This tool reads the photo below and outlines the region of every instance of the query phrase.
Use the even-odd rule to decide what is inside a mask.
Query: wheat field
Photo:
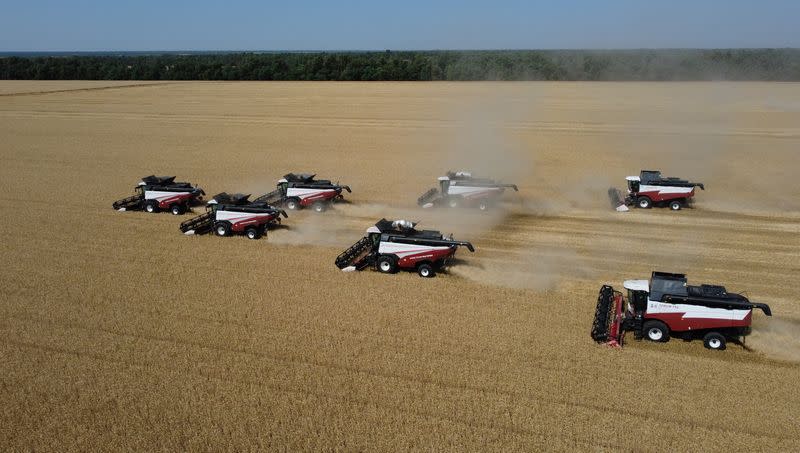
[[[756,83],[196,83],[0,82],[0,257],[0,447],[4,450],[474,450],[800,451],[800,303],[795,286],[800,276],[800,84]],[[593,344],[589,332],[599,286],[647,276],[654,270],[685,272],[693,283],[717,283],[771,305],[774,317],[755,314],[754,335],[724,352],[705,350],[700,341],[654,344],[629,340],[621,351]],[[188,217],[111,210],[111,202],[128,195],[141,176],[160,173],[198,184],[210,195],[223,191],[263,194],[289,171],[306,171],[353,186],[348,201],[323,214],[298,212],[261,240],[180,235],[177,225]],[[333,259],[379,218],[405,218],[473,242],[477,252],[459,251],[459,262],[432,280],[413,274],[341,273]],[[644,168],[705,182],[693,209],[613,212],[605,192]],[[415,200],[450,168],[517,183],[520,189],[491,212],[417,209]]]

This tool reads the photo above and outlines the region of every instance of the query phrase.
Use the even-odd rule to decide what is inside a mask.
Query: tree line
[[[263,53],[251,52],[236,53],[81,55],[41,56],[0,56],[0,79],[73,80],[270,80],[399,81],[554,80],[584,81],[751,80],[778,81],[800,81],[800,49],[723,49],[719,50],[629,50],[467,51],[308,52]]]

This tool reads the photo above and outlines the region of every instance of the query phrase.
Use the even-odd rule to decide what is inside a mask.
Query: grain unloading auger
[[[487,210],[504,192],[506,188],[511,188],[518,192],[518,187],[514,184],[507,184],[488,179],[474,177],[468,172],[454,172],[450,171],[444,176],[437,178],[441,187],[430,189],[417,199],[417,203],[424,208],[429,208],[435,206],[447,206],[452,208],[461,207],[476,207],[481,210]]]
[[[458,247],[464,246],[474,253],[474,248],[471,243],[444,236],[441,232],[432,230],[415,230],[415,223],[404,220],[391,221],[383,219],[367,230],[367,235],[355,243],[338,256],[335,261],[336,266],[343,271],[361,270],[371,266],[383,273],[394,273],[401,269],[415,271],[421,276],[428,278],[435,276],[436,271],[446,266],[449,259],[453,257]]]
[[[689,286],[685,275],[659,272],[653,272],[650,280],[627,280],[623,284],[628,296],[608,285],[603,285],[599,293],[590,337],[597,342],[617,347],[622,346],[625,333],[632,330],[635,339],[645,339],[656,342],[667,342],[672,335],[686,339],[702,338],[707,349],[725,350],[727,341],[743,342],[745,336],[750,335],[753,309],[761,309],[766,316],[771,316],[771,310],[767,304],[751,302],[743,295],[728,292],[724,287],[715,285]]]
[[[704,191],[704,184],[672,177],[662,177],[660,171],[642,170],[639,176],[626,176],[627,186],[627,195],[623,195],[622,191],[613,187],[608,189],[608,194],[612,207],[621,213],[629,211],[628,206],[634,206],[644,209],[648,209],[654,206],[667,206],[676,211],[692,203],[695,192],[695,186]]]
[[[142,210],[151,213],[167,210],[176,215],[180,215],[186,212],[191,205],[200,201],[205,193],[202,189],[187,182],[174,182],[175,176],[156,176],[152,175],[144,177],[134,190],[134,195],[115,201],[111,206],[118,211]]]

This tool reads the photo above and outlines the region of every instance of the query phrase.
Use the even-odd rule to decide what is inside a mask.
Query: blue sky
[[[800,47],[800,1],[778,0],[752,1],[696,0],[650,1],[646,0],[484,1],[461,0],[325,1],[279,1],[169,1],[141,0],[132,2],[80,0],[73,1],[35,0],[22,1],[0,0],[0,51],[190,50],[283,50],[482,49],[623,48],[790,47]]]

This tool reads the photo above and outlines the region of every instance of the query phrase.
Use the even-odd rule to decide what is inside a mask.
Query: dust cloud
[[[746,342],[747,346],[766,355],[767,356],[774,359],[795,362],[800,362],[800,321],[790,319],[758,317],[754,319],[753,328],[751,335],[747,337]]]

